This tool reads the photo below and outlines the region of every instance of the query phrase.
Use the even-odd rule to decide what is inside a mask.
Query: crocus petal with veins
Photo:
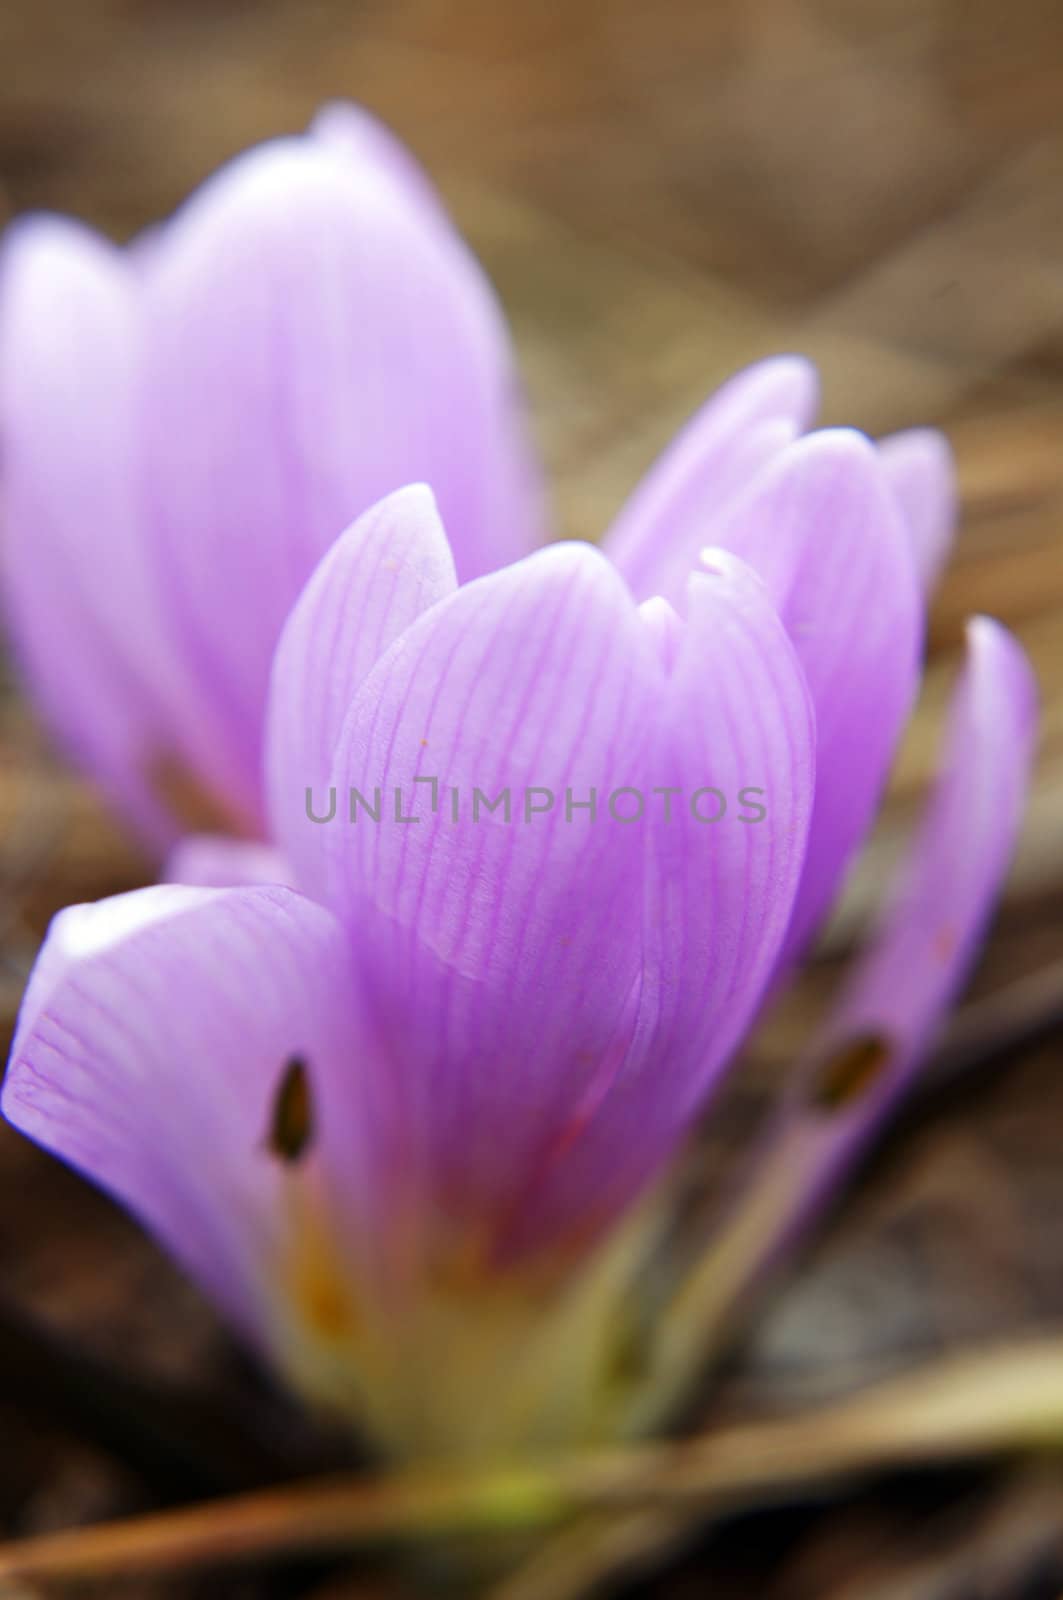
[[[274,659],[267,739],[267,782],[274,835],[284,841],[305,889],[319,891],[317,830],[307,828],[307,794],[325,811],[336,745],[352,696],[389,645],[424,611],[457,588],[453,558],[431,492],[422,485],[399,490],[366,512],[337,542],[321,562],[286,622]]]
[[[268,1148],[272,1104],[289,1061],[309,1062],[324,1118],[334,1089],[341,1091],[358,1053],[348,945],[341,927],[322,909],[284,889],[260,887],[228,891],[162,886],[63,911],[53,923],[21,1013],[3,1100],[5,1114],[28,1133],[101,1183],[143,1219],[244,1332],[262,1343],[269,1343],[269,1303],[285,1241],[285,1167]],[[346,1152],[351,1168],[360,1167],[357,1145]]]
[[[564,812],[566,791],[583,800],[594,785],[606,796],[640,770],[651,723],[655,657],[628,592],[603,557],[589,546],[560,545],[455,593],[402,635],[355,695],[334,759],[332,781],[340,792],[383,790],[389,810],[381,826],[312,827],[303,815],[298,828],[324,854],[333,902],[346,925],[359,929],[369,981],[393,1055],[390,1071],[403,1097],[404,1171],[492,1224],[565,1103],[575,1102],[604,1060],[622,1057],[632,1022],[640,970],[641,932],[637,918],[616,919],[615,907],[639,903],[642,875],[640,843],[623,824]],[[490,804],[508,787],[512,817],[470,810],[477,788]],[[397,825],[391,802],[396,789],[417,824]],[[548,813],[523,821],[530,787],[534,806],[556,797]],[[281,833],[289,854],[301,858],[299,844]],[[452,794],[467,813],[455,826]]]
[[[720,533],[734,497],[743,495],[760,472],[811,425],[819,400],[816,369],[802,357],[780,356],[764,360],[735,375],[705,402],[640,481],[604,538],[604,546],[641,600],[658,594],[679,604],[687,575],[704,545],[726,544]],[[877,446],[885,477],[902,515],[916,569],[926,593],[932,589],[947,558],[956,520],[955,470],[947,440],[935,429],[912,429],[883,438]]]
[[[157,549],[188,654],[227,723],[227,752],[239,751],[249,792],[258,790],[262,714],[273,647],[290,607],[317,560],[356,515],[387,492],[414,481],[428,481],[439,500],[462,577],[471,577],[527,551],[536,534],[526,458],[512,419],[516,415],[503,325],[463,246],[426,223],[388,170],[357,165],[314,141],[279,141],[239,159],[205,186],[175,218],[146,287],[147,468],[157,521]],[[213,752],[200,748],[197,759],[206,767]]]
[[[369,117],[332,107],[312,135],[265,145],[231,162],[166,223],[124,253],[59,218],[25,218],[7,234],[0,285],[0,450],[4,463],[5,601],[20,661],[54,731],[158,850],[189,825],[254,834],[262,831],[261,747],[269,668],[280,627],[319,557],[355,517],[389,490],[428,480],[443,507],[459,571],[466,578],[523,555],[540,535],[538,496],[505,327],[488,285],[411,158]]]
[[[509,1248],[520,1251],[558,1231],[587,1237],[659,1167],[691,1116],[718,1084],[774,973],[801,879],[815,779],[813,716],[806,684],[786,634],[757,577],[726,551],[705,555],[705,571],[690,577],[683,623],[676,618],[664,682],[657,686],[654,739],[645,757],[640,781],[646,792],[675,791],[672,813],[645,828],[645,875],[640,909],[643,965],[638,1017],[626,1058],[588,1106],[578,1105],[541,1154],[535,1180],[511,1226]],[[719,811],[718,796],[706,800],[706,781],[723,796],[737,797],[747,786],[764,800],[767,816],[753,822],[731,812],[712,824],[702,819]],[[659,1092],[665,1069],[670,1090]]]
[[[861,1126],[880,1120],[904,1089],[926,1052],[934,1032],[966,978],[1009,865],[1023,815],[1035,743],[1038,695],[1029,662],[1012,636],[993,620],[981,616],[968,623],[967,663],[955,694],[941,774],[882,924],[847,983],[814,1056],[823,1059],[851,1039],[877,1038],[883,1046],[883,1069],[840,1136],[842,1146],[861,1136]]]
[[[281,843],[294,860],[316,849],[325,863],[314,877],[358,940],[402,1108],[405,1172],[495,1233],[495,1248],[537,1232],[529,1218],[546,1169],[581,1162],[580,1137],[621,1081],[639,1140],[617,1128],[612,1141],[614,1210],[659,1159],[727,1056],[762,991],[782,937],[800,870],[813,782],[812,725],[804,681],[788,640],[756,578],[722,553],[713,574],[693,577],[688,620],[673,616],[665,648],[605,558],[588,546],[562,544],[453,594],[400,637],[355,694],[334,761],[332,785],[387,804],[384,822],[318,828],[299,810],[276,816]],[[757,782],[772,799],[766,821],[711,830],[681,809],[707,780],[734,796],[744,781]],[[606,806],[616,790],[663,791],[683,785],[673,816],[625,822]],[[654,1063],[668,1060],[671,1116],[653,1134]],[[575,1229],[581,1207],[545,1228],[546,1239]],[[515,815],[508,823],[485,809],[507,791]],[[395,792],[415,822],[397,826],[390,813]],[[591,821],[585,806],[593,790],[603,814]],[[742,714],[749,697],[760,709],[751,725]]]
[[[700,549],[713,542],[714,519],[733,493],[741,491],[756,471],[811,424],[819,400],[818,379],[814,366],[802,357],[771,357],[735,375],[712,395],[688,423],[637,486],[603,540],[603,545],[640,600],[659,595],[678,605],[684,595],[687,575],[695,568]]]
[[[784,1225],[772,1243],[773,1258],[802,1233],[833,1188],[841,1182],[909,1088],[948,1009],[967,978],[1008,869],[1023,818],[1036,739],[1037,691],[1029,661],[1013,637],[993,620],[979,616],[968,625],[967,660],[953,700],[941,771],[882,922],[848,979],[806,1061],[795,1076],[793,1094],[767,1144],[766,1166],[788,1174],[791,1191]]]
[[[1036,687],[1028,660],[1014,639],[997,623],[978,617],[968,627],[968,658],[953,701],[942,768],[890,905],[769,1123],[743,1184],[663,1317],[651,1373],[631,1401],[635,1428],[660,1425],[719,1349],[770,1276],[793,1253],[824,1206],[883,1127],[925,1061],[934,1033],[965,980],[1007,872],[1023,816],[1036,734]]]
[[[715,395],[648,474],[605,539],[605,547],[641,599],[655,594],[681,606],[686,577],[708,543],[738,554],[764,578],[806,671],[816,708],[819,781],[805,879],[780,967],[785,972],[816,930],[870,821],[914,695],[923,630],[923,605],[914,576],[913,545],[923,566],[932,559],[928,546],[943,520],[942,478],[947,455],[932,447],[933,434],[899,436],[882,451],[854,431],[828,430],[793,439],[810,417],[816,394],[813,371],[794,357],[780,357],[748,369]]]
[[[844,869],[870,826],[896,747],[914,700],[923,632],[923,609],[902,521],[892,501],[877,452],[867,440],[853,431],[832,430],[811,434],[783,450],[716,521],[714,540],[745,559],[762,577],[792,639],[809,684],[817,721],[817,783],[815,808],[803,880],[782,960],[785,968],[801,953],[838,891]]]

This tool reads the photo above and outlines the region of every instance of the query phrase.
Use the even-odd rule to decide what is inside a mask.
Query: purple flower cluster
[[[763,1004],[808,948],[871,824],[918,686],[928,590],[945,557],[955,510],[949,454],[940,436],[922,430],[875,444],[851,430],[808,431],[816,405],[815,372],[796,356],[762,361],[720,389],[651,469],[600,544],[549,543],[505,331],[492,295],[423,175],[382,129],[354,109],[331,108],[308,133],[246,154],[215,177],[166,225],[119,251],[71,222],[31,217],[9,230],[0,283],[0,421],[6,614],[24,678],[58,738],[160,854],[175,844],[166,884],[60,913],[26,991],[2,1101],[8,1120],[111,1191],[143,1219],[241,1330],[310,1390],[371,1419],[386,1438],[454,1443],[457,1401],[431,1431],[410,1420],[412,1390],[491,1382],[546,1320],[584,1378],[611,1299],[611,1245],[729,1067]],[[825,1032],[835,1046],[873,1036],[889,1058],[870,1101],[816,1157],[815,1184],[825,1186],[906,1084],[965,975],[1002,882],[1024,803],[1036,718],[1030,669],[1014,639],[984,618],[973,623],[943,774],[896,901]],[[320,826],[327,796],[408,794],[418,781],[442,794],[602,796],[594,827],[576,827],[560,801],[517,827],[493,809],[424,804],[412,826]],[[712,826],[689,805],[633,808],[630,793],[754,795],[756,826]],[[540,1414],[568,1391],[539,1347]],[[574,1331],[558,1310],[581,1296],[600,1308]],[[533,1433],[520,1406],[498,1402],[514,1435]]]

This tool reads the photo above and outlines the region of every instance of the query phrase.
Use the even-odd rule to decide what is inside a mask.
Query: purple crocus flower
[[[53,732],[160,854],[193,819],[252,837],[262,834],[261,739],[269,668],[280,627],[317,560],[352,518],[389,491],[421,478],[431,482],[445,517],[459,574],[469,579],[527,553],[541,537],[538,495],[524,434],[507,331],[490,288],[416,163],[374,119],[350,106],[322,111],[306,137],[280,139],[244,154],[216,174],[165,224],[120,250],[78,223],[48,215],[20,218],[8,232],[0,266],[0,485],[4,523],[2,588],[9,629],[24,677]]]
[[[25,998],[3,1096],[7,1118],[131,1206],[242,1331],[309,1394],[363,1419],[398,1450],[475,1450],[620,1426],[608,1392],[659,1212],[650,1185],[734,1058],[767,993],[792,968],[867,827],[916,683],[923,603],[916,575],[939,561],[942,462],[934,438],[908,437],[892,460],[847,431],[794,440],[811,388],[805,365],[783,360],[736,379],[680,439],[624,512],[605,549],[561,543],[462,586],[431,493],[411,486],[377,504],[329,549],[290,615],[274,657],[266,744],[271,831],[294,887],[257,884],[262,847],[210,846],[234,887],[167,885],[64,911],[53,924]],[[953,712],[947,762],[902,892],[826,1034],[831,1055],[873,1037],[879,1057],[869,1092],[832,1099],[814,1082],[792,1113],[809,1160],[789,1198],[798,1221],[839,1177],[909,1081],[967,970],[1001,883],[1023,808],[1035,722],[1033,680],[1021,650],[997,623],[977,621]]]

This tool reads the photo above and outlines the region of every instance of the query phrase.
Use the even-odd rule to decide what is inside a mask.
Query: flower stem
[[[1063,1447],[1063,1338],[1018,1344],[939,1362],[871,1387],[852,1397],[794,1415],[719,1428],[681,1442],[575,1454],[561,1458],[483,1468],[429,1468],[373,1479],[355,1474],[275,1489],[176,1511],[0,1545],[0,1584],[58,1579],[81,1581],[348,1550],[370,1543],[459,1532],[487,1533],[552,1526],[578,1513],[661,1507],[677,1511],[692,1505],[717,1514],[778,1499],[790,1493],[881,1470],[986,1455]]]

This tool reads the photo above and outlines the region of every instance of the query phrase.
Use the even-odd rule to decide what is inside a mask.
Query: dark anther
[[[810,1099],[815,1109],[832,1113],[849,1109],[867,1093],[879,1079],[891,1057],[891,1042],[885,1035],[869,1033],[849,1040],[830,1055],[820,1068],[813,1084]]]
[[[314,1132],[314,1115],[312,1098],[306,1064],[299,1056],[292,1056],[287,1062],[274,1099],[267,1142],[271,1152],[285,1162],[294,1163],[304,1155],[311,1142]]]

